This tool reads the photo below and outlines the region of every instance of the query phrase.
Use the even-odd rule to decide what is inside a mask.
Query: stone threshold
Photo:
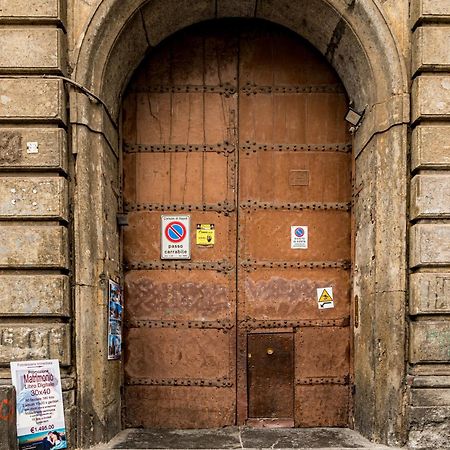
[[[110,450],[119,449],[123,450],[178,449],[243,449],[247,450],[254,449],[302,449],[327,450],[350,449],[356,450],[363,449],[394,449],[386,446],[372,443],[353,430],[342,428],[261,428],[239,427],[225,427],[227,428],[215,429],[179,430],[161,429],[125,429],[108,443],[96,446],[94,450]]]

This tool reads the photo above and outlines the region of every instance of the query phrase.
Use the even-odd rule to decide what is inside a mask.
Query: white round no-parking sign
[[[291,249],[308,249],[308,226],[301,226],[295,225],[291,227]]]

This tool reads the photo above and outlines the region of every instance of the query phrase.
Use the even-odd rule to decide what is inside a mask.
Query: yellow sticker
[[[200,246],[213,246],[215,243],[215,228],[214,224],[197,224],[196,235],[196,244]]]
[[[333,300],[331,296],[329,294],[325,288],[320,296],[319,301],[320,302],[328,302]]]
[[[325,309],[334,308],[333,292],[333,288],[331,286],[329,287],[321,288],[317,288],[317,297],[318,305],[319,309]]]

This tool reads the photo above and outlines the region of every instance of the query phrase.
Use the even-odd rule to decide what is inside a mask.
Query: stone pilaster
[[[6,388],[10,382],[9,361],[14,360],[56,358],[61,363],[66,412],[73,410],[72,345],[70,287],[69,228],[70,222],[67,139],[66,88],[59,76],[66,76],[66,40],[64,0],[0,0],[0,133],[0,381]],[[7,442],[7,448],[14,449],[15,441]],[[14,436],[14,430],[9,430],[7,435]],[[14,421],[10,421],[8,427],[15,427]]]
[[[450,398],[448,394],[450,385],[450,304],[448,298],[450,294],[450,226],[447,221],[450,216],[450,49],[448,44],[450,40],[450,3],[446,0],[413,0],[411,7],[411,24],[413,35],[412,68],[412,120],[413,128],[411,144],[410,237],[410,274],[409,369],[410,401],[409,410],[410,426],[409,443],[412,448],[433,447],[439,448],[447,446],[450,439]]]

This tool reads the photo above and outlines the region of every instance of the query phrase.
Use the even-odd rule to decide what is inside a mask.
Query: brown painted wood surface
[[[224,21],[221,26],[205,24],[179,32],[151,52],[133,77],[123,101],[123,197],[129,225],[123,229],[126,297],[124,418],[126,426],[201,428],[230,425],[264,417],[295,420],[296,426],[347,426],[350,407],[350,282],[349,278],[350,246],[351,157],[347,127],[343,119],[347,108],[345,93],[336,75],[309,45],[286,30],[264,23]],[[191,261],[160,261],[160,218],[161,214],[191,214]],[[291,353],[277,365],[254,366],[251,378],[248,372],[248,340],[258,347],[258,339],[285,339]],[[195,240],[195,226],[202,223],[215,224],[216,240],[214,247],[199,247]],[[309,226],[309,249],[291,249],[290,230],[293,225]],[[318,310],[316,288],[333,287],[335,309]],[[270,379],[270,390],[263,387],[265,378]],[[274,405],[269,395],[281,400]]]
[[[249,418],[293,418],[293,407],[294,399],[293,393],[294,387],[294,349],[292,333],[256,333],[248,335],[248,381],[249,403],[248,414]]]

